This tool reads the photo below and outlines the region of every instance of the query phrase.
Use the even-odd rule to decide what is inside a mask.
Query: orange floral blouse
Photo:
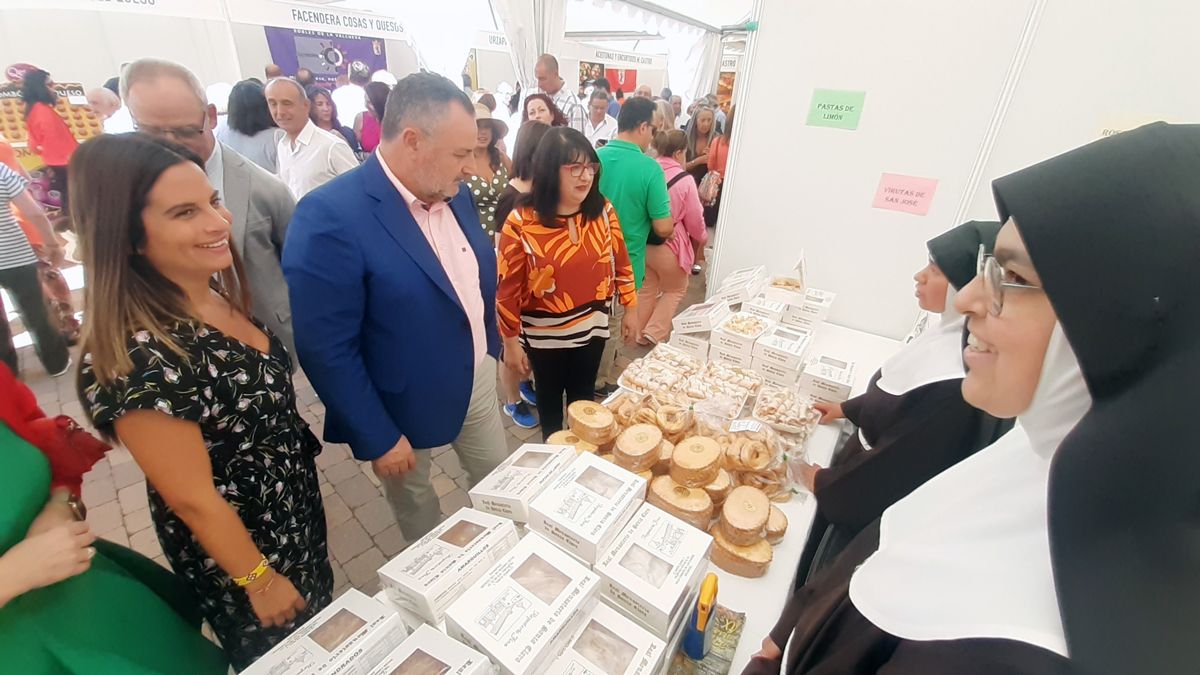
[[[617,215],[611,204],[606,202],[603,216],[586,223],[580,215],[560,219],[556,228],[543,225],[532,207],[521,207],[513,210],[502,227],[498,251],[499,284],[497,294],[497,307],[500,333],[506,337],[522,337],[526,345],[535,348],[567,348],[585,345],[592,339],[609,337],[608,322],[609,305],[615,286],[622,306],[636,306],[636,291],[632,267]]]

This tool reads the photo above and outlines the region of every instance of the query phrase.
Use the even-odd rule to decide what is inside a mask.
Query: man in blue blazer
[[[290,224],[283,257],[300,363],[326,407],[325,440],[348,443],[358,459],[372,461],[405,537],[411,543],[436,526],[441,516],[438,499],[429,482],[431,450],[452,445],[474,485],[508,456],[495,386],[499,343],[494,302],[497,282],[495,253],[463,181],[474,172],[473,150],[477,133],[473,106],[462,90],[442,76],[421,73],[403,78],[390,93],[382,126],[382,140],[377,152],[359,167],[312,191],[301,201]]]

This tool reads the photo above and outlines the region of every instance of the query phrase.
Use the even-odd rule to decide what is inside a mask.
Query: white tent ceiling
[[[718,27],[742,23],[750,15],[752,0],[639,0],[638,4],[651,9],[655,8],[711,26]],[[628,30],[632,24],[641,25],[641,20],[632,21],[632,12],[613,11],[606,7],[608,0],[570,0],[567,9],[567,31]],[[366,11],[393,16],[403,21],[406,8],[422,4],[425,0],[299,0],[308,3]],[[467,30],[497,30],[489,5],[488,0],[461,0],[456,8],[466,10],[456,14],[460,27]]]

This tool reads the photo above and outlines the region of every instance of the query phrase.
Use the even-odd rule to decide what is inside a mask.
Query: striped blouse
[[[525,345],[537,349],[568,348],[586,345],[592,338],[609,338],[608,322],[609,302],[616,288],[620,303],[628,308],[636,305],[636,291],[631,263],[617,216],[611,204],[606,202],[603,217],[587,222],[579,215],[562,219],[557,227],[545,227],[532,207],[520,207],[512,211],[502,228],[498,253],[499,284],[497,294],[497,305],[500,333],[506,337],[521,336]],[[574,228],[577,240],[571,241]]]
[[[26,183],[23,177],[5,165],[0,164],[0,271],[37,263],[37,258],[10,205],[14,199],[26,190]]]

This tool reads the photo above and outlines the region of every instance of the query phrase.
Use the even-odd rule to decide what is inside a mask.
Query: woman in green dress
[[[51,490],[51,468],[46,456],[0,420],[0,656],[4,672],[28,674],[140,675],[153,673],[226,674],[229,667],[220,650],[201,635],[196,602],[176,577],[155,563],[126,548],[93,538],[86,524],[77,520],[72,509]],[[6,372],[0,379],[0,399],[12,400],[18,383]]]

